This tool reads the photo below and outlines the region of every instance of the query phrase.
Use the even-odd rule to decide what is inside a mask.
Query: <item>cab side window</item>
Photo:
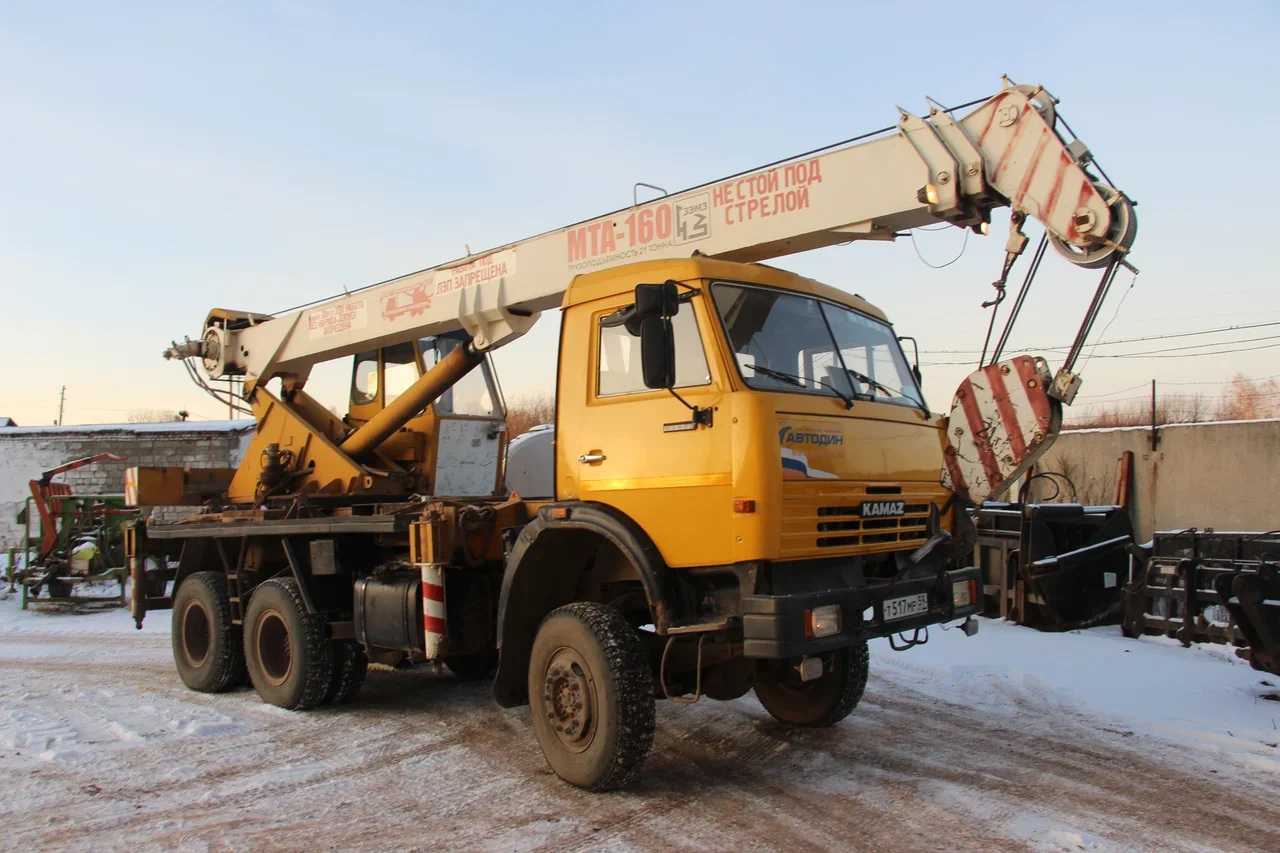
[[[378,392],[378,353],[377,350],[358,354],[355,359],[351,397],[351,404],[360,405],[371,403],[376,400]]]
[[[624,325],[612,326],[601,325],[599,329],[599,353],[597,387],[597,395],[602,397],[641,392],[651,390],[644,385],[641,370],[640,339],[629,332]],[[676,358],[676,387],[690,387],[710,384],[710,375],[692,306],[685,306],[672,318]]]

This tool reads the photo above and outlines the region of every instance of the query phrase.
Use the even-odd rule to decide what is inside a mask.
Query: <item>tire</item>
[[[322,703],[345,704],[357,697],[367,676],[368,658],[362,644],[349,640],[336,640],[331,642],[332,664],[329,689]]]
[[[825,670],[823,676],[808,682],[802,682],[787,661],[781,669],[758,673],[754,689],[757,697],[766,710],[779,721],[790,725],[810,727],[830,727],[840,722],[854,710],[865,690],[869,668],[869,654],[866,641],[862,640],[853,646],[823,655]]]
[[[244,652],[250,679],[263,701],[290,710],[306,710],[317,706],[330,694],[333,648],[326,636],[324,620],[320,616],[308,614],[296,581],[290,578],[276,578],[262,583],[253,591],[244,621]]]
[[[74,586],[72,582],[55,577],[48,577],[45,582],[45,586],[47,594],[50,598],[64,599],[73,597]]]
[[[652,746],[655,723],[655,705],[653,679],[638,635],[618,610],[597,603],[574,603],[554,610],[543,620],[533,644],[528,675],[528,687],[533,727],[544,756],[556,774],[569,783],[591,791],[607,791],[623,786],[638,774]]]
[[[226,577],[221,573],[205,571],[191,574],[180,585],[174,598],[171,622],[171,640],[176,667],[184,684],[193,690],[209,693],[222,692],[244,683],[246,673],[240,627],[232,624],[229,596]]]
[[[486,651],[462,655],[448,656],[444,658],[445,665],[455,676],[464,681],[476,681],[491,677],[498,662],[498,651],[494,649]]]

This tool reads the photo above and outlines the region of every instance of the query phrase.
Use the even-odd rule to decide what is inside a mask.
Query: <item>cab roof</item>
[[[571,282],[565,293],[562,304],[564,308],[632,290],[638,283],[657,283],[671,279],[684,282],[708,279],[775,287],[828,300],[889,323],[882,311],[858,296],[785,270],[763,264],[725,261],[704,257],[693,257],[688,259],[646,261],[577,276]]]

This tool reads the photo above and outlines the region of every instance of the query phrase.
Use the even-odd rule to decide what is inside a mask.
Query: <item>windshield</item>
[[[748,386],[761,390],[803,392],[839,397],[847,397],[924,408],[923,398],[891,327],[887,323],[819,299],[772,289],[722,283],[713,284],[713,297],[724,324],[742,376]]]

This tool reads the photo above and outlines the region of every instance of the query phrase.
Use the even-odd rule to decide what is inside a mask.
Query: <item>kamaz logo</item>
[[[888,517],[901,516],[905,514],[905,501],[864,501],[861,505],[860,513],[862,517]]]
[[[779,439],[783,445],[810,445],[822,447],[844,445],[844,435],[839,432],[820,432],[802,429],[797,430],[788,425],[780,428]]]

